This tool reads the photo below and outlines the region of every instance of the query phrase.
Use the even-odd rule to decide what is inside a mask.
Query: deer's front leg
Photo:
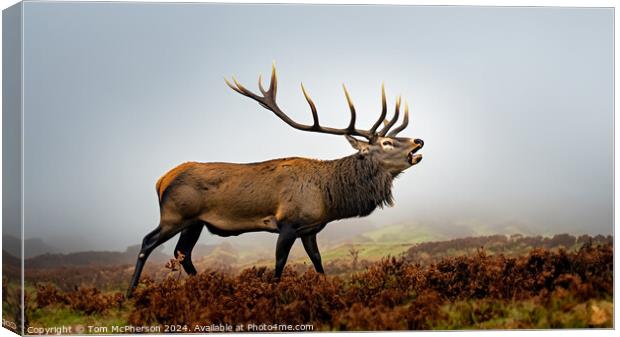
[[[275,278],[279,281],[288,258],[289,253],[297,237],[296,231],[293,226],[286,224],[282,224],[279,228],[280,233],[278,237],[276,249],[276,257]]]
[[[302,242],[304,247],[314,266],[316,271],[323,274],[324,272],[321,260],[321,256],[318,247],[316,239],[316,234],[312,234],[305,236],[301,237]]]

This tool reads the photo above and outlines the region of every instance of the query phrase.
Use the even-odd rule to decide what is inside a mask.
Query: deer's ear
[[[367,154],[369,150],[369,143],[361,140],[359,140],[349,135],[345,135],[346,138],[349,142],[352,147],[357,150],[362,154]]]

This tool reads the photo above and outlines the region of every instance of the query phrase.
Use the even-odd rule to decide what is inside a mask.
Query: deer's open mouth
[[[416,154],[416,153],[421,147],[415,149],[410,152],[409,153],[407,158],[409,163],[412,165],[414,165],[418,163],[422,160],[422,155],[420,154]]]

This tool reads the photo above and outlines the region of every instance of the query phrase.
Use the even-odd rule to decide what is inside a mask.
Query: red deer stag
[[[302,90],[312,112],[313,125],[306,125],[295,122],[284,113],[276,103],[277,79],[273,66],[270,86],[266,91],[259,76],[259,86],[262,96],[251,92],[233,78],[234,84],[225,81],[235,91],[256,101],[289,125],[298,130],[345,136],[357,153],[337,160],[318,160],[302,158],[285,158],[250,164],[186,162],[176,167],[160,178],[156,185],[160,207],[160,225],[144,237],[128,293],[129,297],[137,284],[146,259],[154,249],[181,231],[175,254],[184,253],[183,268],[189,274],[197,274],[191,260],[191,252],[204,226],[213,234],[224,236],[238,235],[247,232],[264,231],[277,233],[275,277],[280,278],[291,248],[296,238],[300,238],[317,272],[324,273],[315,236],[330,222],[339,219],[367,216],[378,207],[393,204],[391,189],[394,178],[405,170],[421,161],[422,156],[416,153],[425,143],[421,140],[395,136],[408,125],[408,107],[405,102],[403,123],[388,133],[398,120],[401,101],[400,96],[396,101],[394,115],[390,122],[386,120],[387,109],[385,91],[382,85],[382,110],[379,118],[369,130],[355,128],[356,112],[348,92],[343,86],[351,117],[348,126],[342,129],[321,126],[315,104],[302,85]],[[384,126],[377,132],[383,121]]]

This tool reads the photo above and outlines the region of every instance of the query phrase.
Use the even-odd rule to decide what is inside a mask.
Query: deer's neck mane
[[[367,216],[378,207],[382,208],[385,205],[393,205],[392,188],[393,175],[381,167],[380,163],[375,159],[368,156],[363,158],[356,154],[328,162],[329,173],[325,177],[323,189],[330,213],[334,219],[340,219],[358,216]]]

